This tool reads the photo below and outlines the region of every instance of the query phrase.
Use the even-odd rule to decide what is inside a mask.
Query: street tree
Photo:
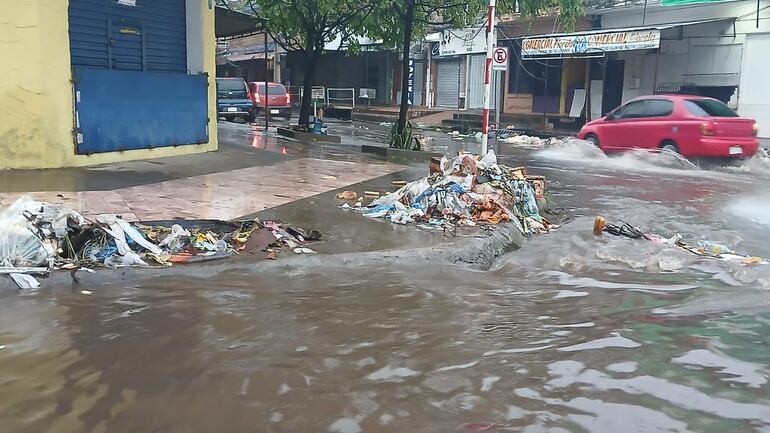
[[[363,28],[372,12],[376,0],[372,2],[351,0],[218,0],[226,6],[254,15],[266,24],[267,30],[275,42],[288,52],[302,53],[304,60],[303,88],[299,120],[299,125],[308,125],[312,104],[312,89],[318,61],[327,43],[334,41],[342,46],[349,46],[355,49],[357,40],[354,36],[365,33]]]
[[[486,13],[489,0],[393,0],[379,2],[378,10],[366,24],[366,29],[370,37],[382,39],[384,45],[400,50],[402,58],[401,89],[400,107],[398,120],[391,134],[390,147],[411,149],[420,146],[412,140],[411,128],[408,123],[408,88],[409,65],[408,61],[412,44],[424,36],[429,31],[444,28],[459,28],[477,25],[480,29],[486,26]],[[552,10],[558,11],[562,25],[567,29],[571,29],[582,12],[582,0],[503,0],[497,2],[498,14],[505,14],[517,11],[524,17],[533,17]]]

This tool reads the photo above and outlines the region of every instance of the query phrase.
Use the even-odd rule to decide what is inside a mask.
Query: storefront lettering
[[[523,39],[522,44],[522,55],[527,56],[550,55],[563,55],[644,49],[652,49],[660,46],[660,32],[657,28],[649,30],[621,32],[613,32],[552,37]]]

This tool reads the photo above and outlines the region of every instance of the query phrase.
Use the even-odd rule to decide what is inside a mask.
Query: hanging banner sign
[[[415,81],[415,60],[410,58],[408,61],[409,74],[408,75],[408,85],[407,89],[408,97],[407,95],[409,105],[414,105]]]
[[[655,49],[660,46],[661,33],[659,29],[650,29],[646,30],[566,35],[549,37],[536,37],[523,39],[521,52],[523,57],[532,57],[548,55],[579,56],[583,54],[599,54],[607,52],[635,50]]]
[[[475,53],[486,53],[486,31],[482,28],[470,28],[461,30],[446,30],[442,31],[439,46],[439,56],[450,56]]]

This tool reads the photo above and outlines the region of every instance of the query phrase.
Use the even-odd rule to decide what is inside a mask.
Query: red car
[[[251,98],[260,111],[264,112],[266,105],[266,99],[269,98],[267,102],[271,115],[279,115],[286,118],[290,118],[292,111],[291,98],[285,87],[279,83],[268,83],[268,91],[266,95],[264,82],[250,82],[248,85]]]
[[[677,152],[686,157],[743,158],[755,155],[759,146],[757,136],[758,128],[756,122],[752,119],[741,118],[725,104],[715,99],[699,96],[677,95],[656,95],[636,98],[616,109],[602,118],[589,122],[580,130],[578,137],[592,143],[607,153],[633,149],[667,150]]]

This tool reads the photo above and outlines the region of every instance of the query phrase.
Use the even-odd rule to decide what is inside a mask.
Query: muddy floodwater
[[[568,144],[546,149],[525,150],[501,146],[501,160],[510,165],[529,165],[531,173],[547,175],[556,205],[569,209],[576,218],[556,232],[531,238],[523,247],[500,258],[490,272],[442,264],[397,267],[365,266],[280,270],[269,274],[231,271],[204,278],[165,278],[129,284],[0,293],[0,432],[337,432],[469,432],[492,431],[537,432],[770,432],[770,265],[748,266],[699,258],[683,250],[643,241],[592,235],[593,218],[599,213],[612,222],[623,220],[667,237],[678,233],[690,241],[713,240],[746,254],[770,257],[770,164],[758,159],[733,167],[701,167],[668,155],[630,154],[609,158],[582,144]]]

